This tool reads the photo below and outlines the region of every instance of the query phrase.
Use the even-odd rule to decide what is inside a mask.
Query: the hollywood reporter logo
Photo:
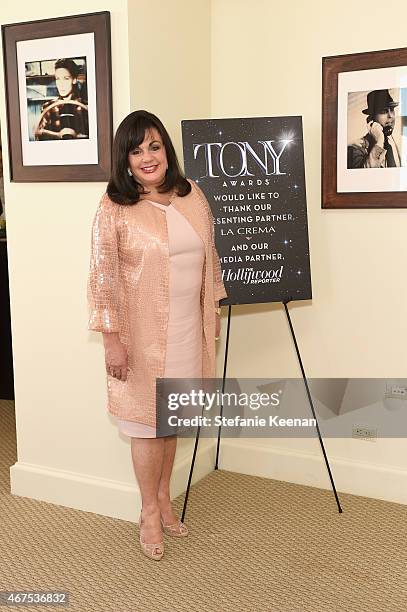
[[[252,268],[238,268],[235,270],[228,269],[226,270],[222,270],[222,281],[227,282],[239,281],[245,284],[276,283],[281,281],[284,266],[282,265],[276,269],[269,269],[255,270]]]

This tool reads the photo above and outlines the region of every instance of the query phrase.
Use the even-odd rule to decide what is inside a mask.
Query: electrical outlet
[[[390,399],[397,399],[406,400],[407,402],[407,387],[401,385],[395,384],[386,384],[386,387],[385,398]]]
[[[364,426],[360,426],[354,425],[352,429],[352,438],[366,440],[364,441],[369,441],[376,442],[377,438],[377,429]]]

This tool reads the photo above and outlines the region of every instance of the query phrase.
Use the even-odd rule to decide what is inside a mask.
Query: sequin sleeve
[[[209,219],[211,230],[211,239],[213,259],[214,281],[214,300],[218,301],[228,296],[222,280],[222,271],[218,254],[216,249],[214,227],[214,218],[209,204],[202,190],[198,187],[194,181],[190,181],[193,189],[195,188],[199,198],[204,203]]]
[[[88,329],[103,332],[119,332],[118,309],[118,294],[119,264],[117,230],[117,222],[120,205],[113,203],[105,193],[97,209],[93,222],[91,234],[91,248],[90,265],[87,288],[88,308],[89,312]]]

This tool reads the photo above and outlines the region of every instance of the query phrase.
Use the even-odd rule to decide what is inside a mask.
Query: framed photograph
[[[323,57],[322,112],[322,208],[396,208],[407,207],[407,48],[403,48],[329,57]]]
[[[109,179],[111,162],[112,126],[111,62],[110,39],[110,12],[88,14],[14,24],[2,25],[5,72],[11,181],[17,182],[84,181],[104,181]]]

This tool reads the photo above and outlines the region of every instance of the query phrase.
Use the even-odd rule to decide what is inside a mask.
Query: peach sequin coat
[[[88,329],[101,332],[118,332],[121,341],[127,348],[129,370],[127,380],[122,382],[107,374],[108,412],[122,419],[140,422],[154,427],[156,423],[155,386],[157,377],[163,377],[165,365],[167,329],[169,310],[169,254],[166,212],[144,200],[129,206],[116,204],[104,193],[95,215],[92,228],[90,266],[87,290],[89,313]],[[222,279],[219,258],[215,247],[213,218],[210,207],[203,193],[194,182],[190,181],[192,188],[191,193],[183,197],[176,196],[171,199],[172,204],[190,223],[202,240],[205,248],[201,293],[203,365],[202,377],[215,378],[215,319],[214,302],[227,296]]]

